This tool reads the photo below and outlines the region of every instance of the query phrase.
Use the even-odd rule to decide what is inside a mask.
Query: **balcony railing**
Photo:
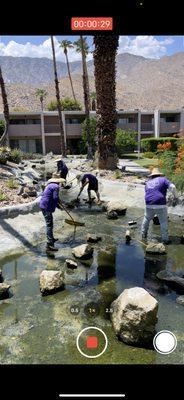
[[[60,128],[58,124],[48,124],[50,125],[45,125],[45,128],[44,126],[45,133],[58,133],[60,132]]]
[[[127,130],[138,131],[138,124],[136,123],[130,123],[122,124],[124,123],[119,123],[118,122],[117,127],[122,129],[123,130]]]
[[[154,124],[150,123],[146,123],[142,122],[141,125],[141,131],[152,131],[150,132],[154,131]]]
[[[180,128],[180,123],[178,122],[161,122],[160,125],[160,133],[174,133],[179,132]]]
[[[10,137],[21,136],[40,136],[41,134],[41,125],[33,124],[15,124],[10,124],[8,130],[9,135]]]

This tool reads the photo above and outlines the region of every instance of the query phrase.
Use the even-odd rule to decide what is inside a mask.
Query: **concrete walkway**
[[[140,175],[148,175],[150,171],[148,168],[145,168],[140,166],[135,162],[137,161],[132,161],[128,159],[119,159],[119,163],[118,168],[122,169],[122,167],[125,167],[125,172],[128,172]]]

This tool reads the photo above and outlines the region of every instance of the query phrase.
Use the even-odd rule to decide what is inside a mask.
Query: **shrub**
[[[2,164],[6,164],[7,160],[8,161],[10,154],[11,150],[7,147],[4,146],[0,147],[0,163]]]
[[[82,124],[82,138],[79,143],[78,147],[79,153],[84,154],[88,153],[87,152],[87,123],[86,118],[85,120]],[[88,120],[90,120],[89,125],[90,123],[90,132],[92,151],[94,155],[96,148],[97,145],[96,142],[96,127],[97,123],[96,118],[92,117]]]
[[[63,111],[78,110],[78,111],[82,110],[82,104],[81,106],[80,102],[74,100],[74,99],[67,97],[61,100],[61,107]],[[47,109],[50,111],[56,111],[57,109],[57,101],[55,100],[53,100],[48,104]]]
[[[0,202],[3,201],[9,200],[9,199],[6,194],[4,194],[1,190],[0,192]]]
[[[144,154],[143,152],[143,157],[146,158],[147,158],[151,159],[156,157],[156,154],[153,152],[145,152]]]
[[[118,169],[116,170],[115,170],[114,174],[114,178],[117,179],[121,179],[123,176],[122,172]]]
[[[15,189],[19,187],[18,183],[13,179],[12,178],[8,180],[7,183],[7,187],[10,189]]]
[[[120,158],[125,151],[134,151],[137,146],[137,140],[136,142],[137,132],[131,131],[125,131],[119,128],[116,131],[116,144],[117,154]]]
[[[181,173],[174,173],[172,177],[171,178],[172,182],[176,185],[177,190],[181,192],[182,194],[184,191],[184,171],[179,172]]]
[[[4,132],[5,128],[5,122],[2,120],[0,120],[0,138]]]
[[[14,148],[16,149],[12,149],[10,152],[10,154],[8,158],[9,161],[19,164],[18,163],[21,161],[23,154],[21,150]]]
[[[161,170],[169,179],[172,177],[175,167],[175,163],[177,152],[173,151],[169,150],[171,151],[167,151],[160,153],[159,157],[158,155],[159,161],[159,166]]]
[[[155,152],[157,151],[157,147],[159,144],[163,144],[162,145],[167,142],[170,142],[171,144],[170,150],[175,151],[177,150],[178,140],[177,138],[171,137],[162,137],[160,138],[150,138],[142,139],[141,141],[141,145],[142,149],[146,152]]]

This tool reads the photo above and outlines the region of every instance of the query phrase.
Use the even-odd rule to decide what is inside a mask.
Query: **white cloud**
[[[122,53],[127,52],[132,54],[139,55],[143,56],[147,58],[159,58],[167,53],[167,46],[174,42],[173,38],[167,37],[159,41],[157,37],[145,35],[146,36],[137,36],[133,38],[126,36],[120,36],[119,43],[119,48],[118,53]],[[0,42],[0,55],[6,56],[23,57],[36,57],[40,58],[44,57],[52,59],[51,42],[50,37],[40,44],[36,45],[29,42],[24,44],[18,43],[12,40],[5,45],[2,40]],[[65,61],[65,56],[62,49],[59,46],[59,41],[55,36],[54,38],[56,57],[57,61]],[[81,54],[76,53],[75,49],[69,49],[68,51],[69,61],[77,61],[81,60]],[[92,59],[92,55],[91,52],[88,56],[88,60]],[[3,40],[3,37],[0,39]]]
[[[2,42],[0,42],[0,55],[2,56],[25,57],[30,57],[34,58],[35,57],[40,58],[45,57],[51,59],[52,59],[51,41],[49,37],[42,43],[38,45],[33,44],[29,42],[28,42],[24,44],[18,43],[12,40],[8,42],[7,46]],[[65,61],[65,56],[63,52],[62,48],[59,47],[59,43],[58,39],[54,36],[55,51],[56,55],[56,59],[59,61]],[[81,54],[76,52],[74,48],[68,50],[68,56],[70,61],[77,61],[81,60]],[[88,59],[92,59],[92,54],[89,54]]]
[[[131,39],[130,37],[126,36],[120,36],[119,43],[119,51],[117,52],[122,53],[127,52],[135,55],[139,55],[148,58],[154,58],[158,59],[159,58],[167,53],[167,46],[173,43],[174,42],[174,38],[166,38],[163,40],[158,40],[156,37],[152,36],[144,35],[146,36],[136,36],[135,38]]]

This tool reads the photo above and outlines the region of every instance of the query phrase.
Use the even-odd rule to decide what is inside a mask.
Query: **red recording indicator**
[[[86,347],[89,348],[97,348],[98,346],[98,338],[95,336],[88,336],[86,342]]]
[[[112,31],[113,29],[113,18],[111,17],[72,17],[71,20],[71,30],[79,31],[84,30],[93,30],[108,31],[108,30]]]

